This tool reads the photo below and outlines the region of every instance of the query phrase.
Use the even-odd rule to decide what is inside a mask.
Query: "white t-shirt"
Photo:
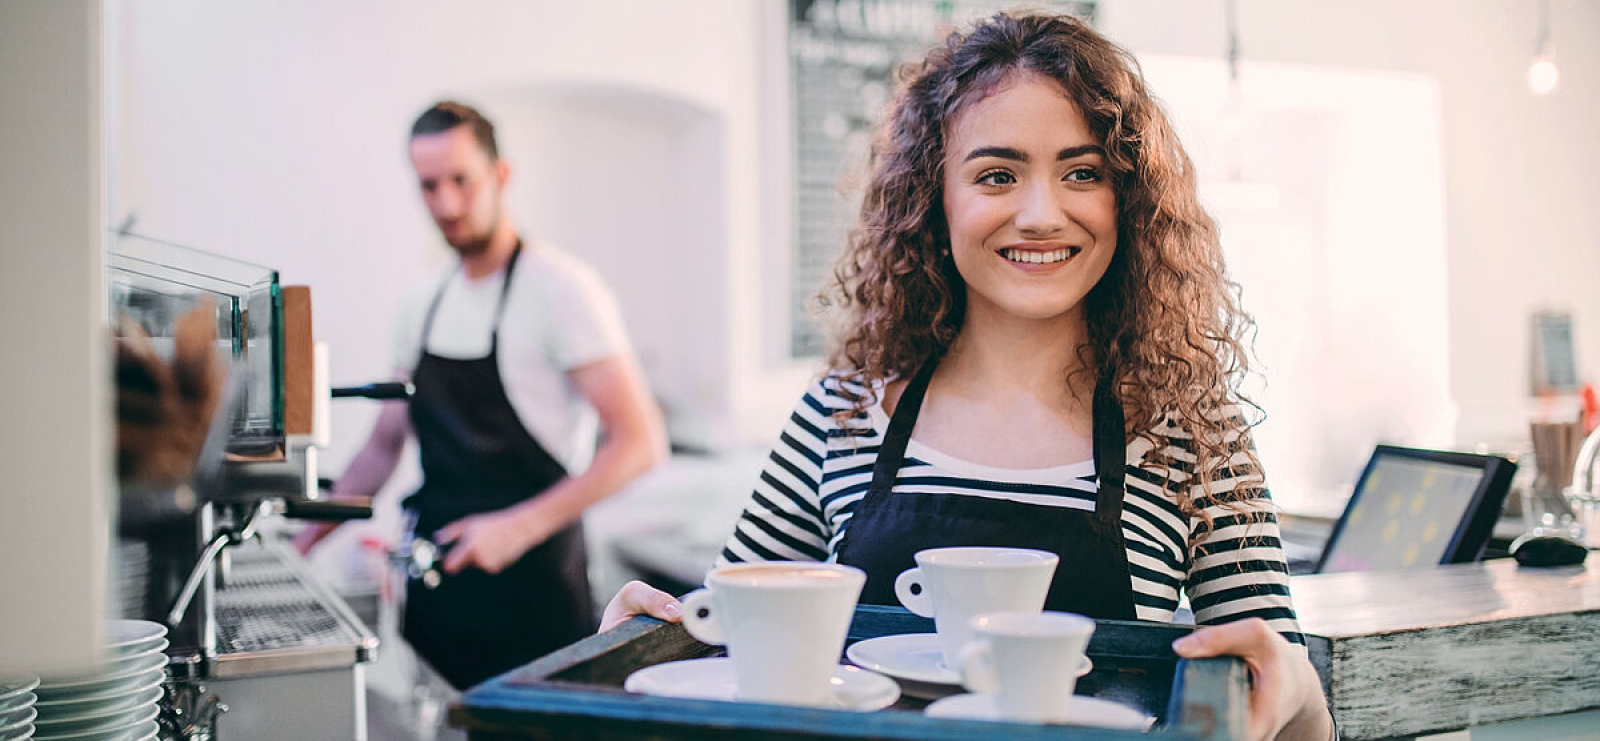
[[[597,414],[566,376],[567,371],[631,351],[616,301],[593,269],[573,255],[541,242],[524,241],[500,320],[498,368],[510,402],[525,428],[573,476],[584,471],[592,457],[598,426]],[[428,307],[443,283],[447,281],[425,347],[434,355],[459,360],[485,357],[490,349],[494,317],[505,275],[503,269],[480,279],[468,279],[457,261],[437,277],[413,287],[402,301],[393,333],[393,363],[398,378],[410,378],[422,353],[421,334]]]

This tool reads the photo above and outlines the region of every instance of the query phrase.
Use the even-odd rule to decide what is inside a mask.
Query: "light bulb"
[[[1536,95],[1548,95],[1558,87],[1560,80],[1560,73],[1552,55],[1546,52],[1538,54],[1528,69],[1527,79],[1530,90]]]

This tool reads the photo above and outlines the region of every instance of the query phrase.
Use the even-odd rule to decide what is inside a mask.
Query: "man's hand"
[[[448,574],[456,574],[468,567],[474,567],[491,574],[497,574],[521,558],[526,552],[546,539],[549,535],[539,531],[528,511],[515,507],[497,511],[467,516],[440,529],[433,536],[434,543],[442,547],[450,545],[442,569]]]
[[[1248,738],[1252,741],[1270,741],[1274,739],[1320,741],[1332,738],[1333,727],[1319,679],[1304,650],[1290,643],[1258,617],[1225,624],[1205,627],[1174,642],[1173,649],[1184,658],[1205,658],[1231,655],[1244,659],[1252,675],[1248,727]]]
[[[317,544],[337,527],[339,523],[323,522],[308,522],[299,531],[292,536],[291,543],[298,553],[303,557],[308,556],[310,552]]]
[[[681,617],[680,604],[675,598],[640,581],[630,581],[622,587],[606,606],[598,631],[605,632],[638,615],[647,615],[669,622],[678,622]]]
[[[408,403],[391,400],[382,404],[376,421],[365,443],[338,478],[331,501],[351,500],[370,503],[383,487],[397,466],[411,432]],[[341,525],[336,522],[308,522],[293,538],[293,545],[302,556],[308,555],[317,544]]]

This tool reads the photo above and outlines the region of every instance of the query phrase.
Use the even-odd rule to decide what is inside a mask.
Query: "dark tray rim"
[[[987,736],[1024,741],[1116,739],[1202,740],[1243,738],[1248,700],[1245,664],[1235,657],[1185,661],[1171,651],[1170,643],[1193,627],[1134,621],[1100,620],[1087,653],[1097,660],[1116,658],[1175,662],[1175,676],[1164,723],[1147,732],[1083,727],[933,718],[907,711],[854,712],[841,710],[651,696],[630,693],[610,684],[555,679],[557,675],[606,663],[637,667],[711,654],[716,649],[697,642],[679,625],[640,616],[608,632],[591,636],[469,690],[450,710],[451,725],[493,738],[513,738],[533,724],[540,728],[539,738],[555,738],[570,732],[575,738],[614,732],[619,739],[647,724],[652,738],[732,738],[754,733],[763,738],[828,739],[898,739],[966,741]],[[897,607],[859,606],[847,642],[883,635],[932,631],[932,621]],[[643,645],[657,650],[648,661],[634,662]]]

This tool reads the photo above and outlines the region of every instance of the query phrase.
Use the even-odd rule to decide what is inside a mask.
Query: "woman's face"
[[[1026,71],[1012,78],[997,92],[955,114],[947,133],[943,202],[955,264],[967,287],[967,322],[1003,319],[1082,321],[1082,299],[1107,271],[1117,244],[1116,200],[1102,147],[1093,138],[1082,114],[1057,83]]]

